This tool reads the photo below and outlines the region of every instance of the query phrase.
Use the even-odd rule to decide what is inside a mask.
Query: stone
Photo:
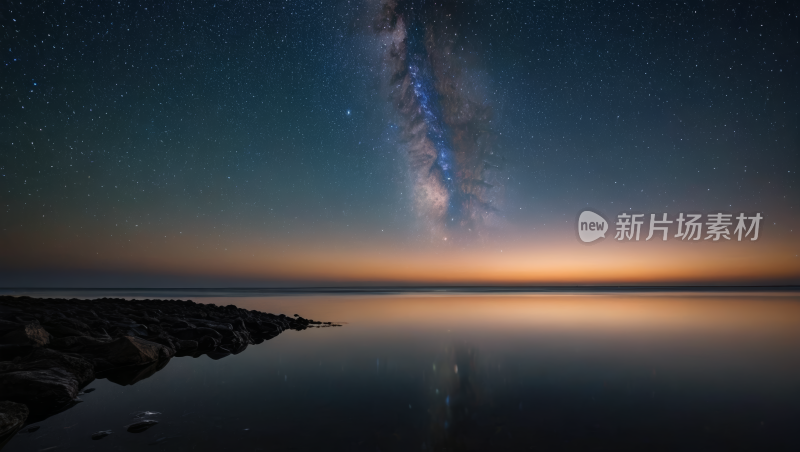
[[[111,430],[107,430],[105,431],[99,431],[93,434],[92,433],[91,439],[94,440],[99,440],[104,438],[109,435],[113,432]]]
[[[10,361],[18,357],[28,356],[34,349],[34,347],[30,345],[22,344],[0,344],[0,361]]]
[[[212,349],[216,348],[219,344],[217,340],[210,336],[203,336],[198,343],[199,347],[199,348],[206,349]]]
[[[145,431],[154,425],[158,424],[158,421],[152,420],[144,420],[139,422],[134,423],[127,426],[127,431],[133,433],[141,433]]]
[[[0,399],[23,403],[30,407],[59,406],[66,404],[76,399],[79,389],[95,378],[92,364],[80,357],[64,354],[50,349],[37,349],[24,359],[10,363],[6,362],[0,364]]]
[[[5,320],[0,319],[0,337],[6,334],[19,328],[22,324],[16,322]]]
[[[8,344],[30,345],[36,347],[44,347],[50,343],[50,334],[36,321],[27,323],[12,331],[4,335],[0,340],[1,343]]]
[[[193,340],[179,340],[175,343],[179,350],[184,351],[192,350],[198,348],[199,344],[197,341]]]
[[[81,336],[85,336],[89,335],[91,328],[85,323],[75,319],[64,318],[46,320],[43,325],[47,332],[56,337]]]
[[[68,337],[54,338],[51,342],[51,347],[56,350],[73,352],[76,353],[90,353],[95,349],[103,346],[110,341],[87,336],[72,336]]]
[[[135,337],[131,336],[123,336],[103,346],[102,349],[95,350],[95,355],[101,357],[114,366],[133,366],[146,364],[170,358],[175,355],[175,350],[166,346]]]
[[[4,436],[16,431],[24,425],[30,411],[26,405],[9,401],[0,402],[0,436]]]
[[[98,373],[97,377],[107,379],[112,382],[122,386],[132,385],[153,375],[165,367],[171,359],[162,360],[143,365],[134,366],[116,367],[103,372]]]

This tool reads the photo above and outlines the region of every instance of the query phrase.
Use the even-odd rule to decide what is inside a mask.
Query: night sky
[[[798,213],[800,5],[793,2],[666,2],[327,0],[322,1],[4,2],[0,11],[0,201],[0,284],[5,286],[262,285],[417,283],[565,284],[648,283],[659,284],[800,283]],[[673,224],[668,241],[626,241],[615,241],[613,229],[601,242],[586,246],[577,240],[576,216],[587,207],[614,223],[619,213],[667,214],[673,221],[679,213],[763,215],[758,241],[681,241]]]

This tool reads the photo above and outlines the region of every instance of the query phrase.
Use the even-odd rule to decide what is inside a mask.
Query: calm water
[[[97,390],[82,397],[85,402],[42,422],[39,432],[18,434],[3,451],[169,450],[174,451],[342,450],[357,451],[456,450],[649,450],[690,451],[745,450],[761,451],[800,450],[800,295],[768,293],[436,294],[246,296],[197,298],[169,292],[162,297],[185,298],[320,320],[346,322],[343,327],[289,332],[221,360],[185,357],[172,359],[163,370],[129,387],[98,379],[88,386]],[[140,435],[124,431],[134,411],[160,411],[159,424]],[[97,442],[89,438],[93,432],[110,429],[115,433]]]

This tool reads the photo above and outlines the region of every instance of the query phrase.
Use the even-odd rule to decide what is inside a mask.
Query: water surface
[[[310,294],[258,296],[220,292],[201,298],[168,292],[160,298],[181,298],[342,323],[343,327],[288,332],[225,359],[174,357],[163,370],[129,387],[98,379],[88,386],[98,389],[81,397],[85,402],[40,423],[38,432],[18,434],[3,451],[122,450],[162,449],[176,451],[246,450],[328,450],[369,451],[442,450],[682,450],[800,450],[800,298],[797,293],[673,292],[625,293],[466,293]],[[132,422],[132,413],[145,410],[160,412],[159,424],[142,434],[130,434],[122,427]],[[112,429],[113,434],[97,442],[90,439],[92,432]],[[83,296],[99,298],[108,294],[92,292]],[[159,298],[151,292],[139,298]]]

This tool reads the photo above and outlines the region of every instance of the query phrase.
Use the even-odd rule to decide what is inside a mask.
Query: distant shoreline
[[[105,297],[109,296],[134,298],[163,297],[172,294],[177,297],[259,297],[305,295],[388,295],[421,294],[546,294],[639,293],[800,293],[800,285],[696,285],[666,286],[626,285],[516,286],[455,286],[339,286],[240,288],[236,287],[202,288],[82,288],[57,287],[47,288],[18,287],[0,288],[0,295],[41,297],[46,296]]]

